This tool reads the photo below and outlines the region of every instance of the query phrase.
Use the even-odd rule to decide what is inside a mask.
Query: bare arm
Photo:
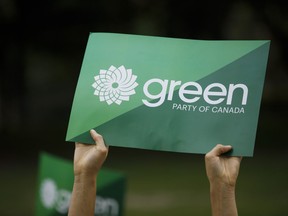
[[[223,154],[231,150],[233,148],[230,146],[225,146],[218,144],[208,153],[206,154],[205,159],[206,171],[210,184],[210,196],[212,212],[212,216],[238,216],[236,201],[235,196],[235,188],[240,166],[242,158],[240,157],[235,157],[223,156]]]
[[[74,182],[71,200],[69,210],[68,216],[90,216],[94,215],[95,204],[96,198],[96,186],[97,176],[100,169],[106,158],[108,153],[108,149],[105,145],[102,136],[97,133],[93,130],[91,130],[90,133],[92,137],[95,142],[95,145],[76,143],[75,142],[74,162]]]

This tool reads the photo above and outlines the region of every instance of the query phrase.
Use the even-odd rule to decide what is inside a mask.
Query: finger
[[[228,145],[225,146],[221,144],[217,144],[208,154],[212,156],[219,156],[231,150],[232,148],[232,146]]]
[[[90,133],[92,137],[95,142],[96,145],[97,143],[97,146],[105,148],[107,146],[105,146],[103,137],[99,134],[93,129],[92,130],[91,128]]]

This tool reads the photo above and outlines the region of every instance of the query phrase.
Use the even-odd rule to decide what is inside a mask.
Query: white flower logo
[[[134,89],[139,85],[136,81],[137,76],[132,74],[132,69],[126,69],[123,65],[117,68],[112,65],[108,70],[101,69],[99,75],[95,76],[94,79],[95,81],[92,86],[95,88],[94,95],[99,96],[101,102],[106,101],[108,105],[115,103],[119,105],[124,101],[129,101],[129,96],[135,94]]]
[[[54,205],[57,199],[57,187],[55,183],[52,179],[44,179],[42,183],[40,189],[40,194],[42,202],[43,205],[47,208],[52,208]]]

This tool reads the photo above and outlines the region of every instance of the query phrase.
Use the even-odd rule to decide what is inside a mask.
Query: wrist
[[[236,202],[235,193],[235,185],[231,185],[221,182],[216,182],[218,183],[212,182],[214,183],[210,183],[210,195],[212,211],[212,215],[214,216],[218,216],[229,215],[234,216],[238,215],[237,212]]]
[[[85,178],[93,178],[98,175],[99,170],[95,169],[96,168],[92,168],[81,166],[75,166],[74,164],[74,175],[75,179],[76,177],[80,179]]]
[[[225,181],[221,180],[223,179],[215,179],[211,180],[210,178],[209,182],[210,184],[210,188],[218,188],[228,192],[235,191],[236,183],[237,182]]]
[[[84,185],[90,184],[88,185],[92,184],[95,184],[96,182],[97,174],[91,173],[82,172],[82,173],[75,174],[74,177],[74,184],[86,184]]]
[[[69,209],[69,216],[90,215],[94,215],[95,204],[96,194],[96,183],[97,177],[98,176],[85,173],[80,173],[82,174],[74,174],[74,180],[73,189],[70,206]]]
[[[213,194],[217,194],[218,196],[227,197],[227,196],[230,197],[234,197],[235,193],[235,185],[232,185],[221,182],[212,182],[214,183],[210,183],[210,193]]]

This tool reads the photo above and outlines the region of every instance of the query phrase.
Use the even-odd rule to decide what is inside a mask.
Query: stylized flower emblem
[[[44,179],[42,183],[40,189],[40,194],[42,202],[43,205],[47,208],[52,208],[54,205],[57,199],[57,187],[55,183],[52,179]]]
[[[137,76],[132,74],[132,69],[126,69],[123,65],[117,68],[112,65],[108,70],[101,69],[98,75],[94,77],[95,82],[91,85],[95,88],[94,95],[99,96],[101,102],[106,101],[108,105],[115,103],[119,105],[124,101],[129,101],[129,96],[135,94],[134,90],[138,85],[137,81],[136,83]]]

